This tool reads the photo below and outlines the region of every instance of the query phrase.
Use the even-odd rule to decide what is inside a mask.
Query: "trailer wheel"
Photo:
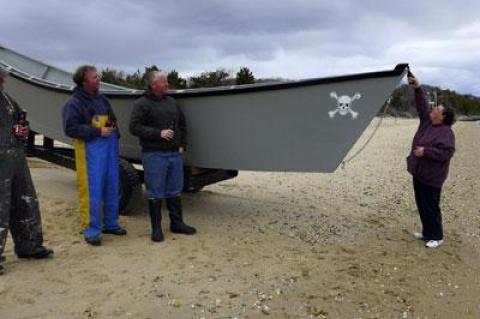
[[[120,207],[120,214],[125,215],[129,214],[129,209],[132,205],[137,199],[141,198],[142,191],[141,186],[141,182],[138,174],[136,170],[131,163],[126,160],[121,158],[119,167],[120,169],[120,185],[119,189]]]

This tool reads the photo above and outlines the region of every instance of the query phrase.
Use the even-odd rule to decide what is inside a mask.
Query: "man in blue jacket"
[[[115,115],[108,100],[99,92],[100,78],[95,67],[90,65],[79,66],[73,76],[73,80],[76,84],[73,94],[66,102],[63,109],[63,126],[66,135],[73,138],[75,153],[80,210],[80,218],[86,242],[95,246],[101,245],[101,232],[116,235],[126,235],[126,230],[120,227],[118,223],[119,213],[119,161],[118,134]],[[102,226],[102,211],[103,213],[103,229]]]

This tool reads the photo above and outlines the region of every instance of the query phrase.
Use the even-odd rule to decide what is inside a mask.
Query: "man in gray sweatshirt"
[[[440,246],[443,242],[442,214],[439,206],[442,186],[448,175],[450,161],[455,151],[455,137],[451,127],[455,120],[455,114],[452,108],[444,104],[440,104],[428,110],[425,94],[418,81],[414,76],[409,76],[409,84],[415,88],[415,102],[420,123],[412,143],[411,151],[407,159],[407,171],[412,175],[416,202],[423,229],[421,233],[414,233],[415,238],[426,240],[426,247],[433,248]]]
[[[164,237],[161,226],[161,210],[162,200],[165,199],[170,218],[170,230],[175,233],[190,235],[196,233],[196,229],[184,223],[180,197],[183,187],[183,162],[182,155],[186,146],[186,124],[184,116],[173,97],[167,96],[168,82],[165,73],[157,71],[152,71],[146,75],[146,81],[147,89],[145,95],[135,102],[130,121],[130,131],[132,135],[138,136],[142,147],[142,161],[144,169],[144,178],[149,204],[152,232],[151,237],[152,241],[163,241]]]

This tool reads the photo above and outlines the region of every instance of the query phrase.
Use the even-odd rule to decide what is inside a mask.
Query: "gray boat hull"
[[[188,129],[188,149],[185,164],[197,167],[242,170],[315,172],[331,172],[335,170],[397,86],[406,73],[407,65],[398,65],[395,70],[327,78],[268,84],[226,87],[211,89],[176,91],[171,93],[177,100],[186,117]],[[59,87],[29,79],[13,69],[5,90],[27,110],[32,130],[56,140],[66,143],[72,142],[63,132],[61,119],[62,106],[71,93],[71,88]],[[120,143],[121,156],[134,161],[141,161],[141,152],[137,138],[128,133],[128,125],[133,103],[142,94],[130,90],[118,91],[104,91],[111,103],[118,118],[121,136]]]

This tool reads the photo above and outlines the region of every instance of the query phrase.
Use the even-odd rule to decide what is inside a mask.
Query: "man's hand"
[[[14,135],[18,138],[23,139],[28,137],[29,131],[29,126],[16,125],[14,126],[14,130],[15,134]]]
[[[413,76],[409,77],[408,78],[408,84],[416,88],[418,88],[420,86],[419,82],[417,78]]]
[[[174,131],[170,129],[165,129],[161,131],[160,137],[165,140],[170,141],[173,139],[174,135]]]
[[[182,156],[185,152],[185,151],[183,147],[179,147],[179,152]]]
[[[106,137],[110,136],[112,132],[112,128],[110,127],[101,127],[101,135],[102,137]]]
[[[423,157],[425,153],[424,151],[424,147],[417,146],[413,151],[414,155],[417,157]]]

